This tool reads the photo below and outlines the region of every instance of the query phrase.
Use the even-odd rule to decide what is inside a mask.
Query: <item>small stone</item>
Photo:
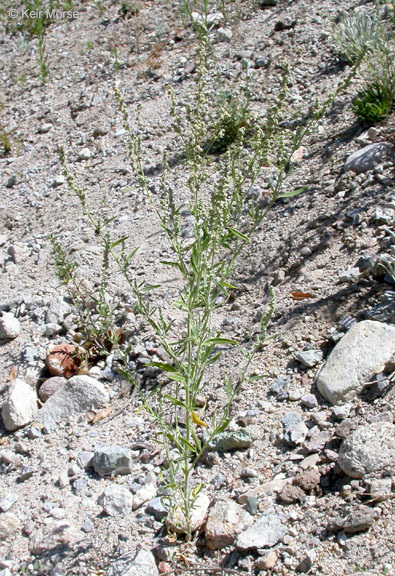
[[[133,496],[129,490],[123,486],[113,485],[108,485],[98,499],[98,504],[102,507],[104,512],[110,516],[117,516],[122,515],[127,516],[131,514],[133,506]]]
[[[316,558],[316,552],[313,550],[309,550],[306,555],[303,559],[297,566],[296,568],[296,572],[302,573],[306,573],[310,571],[313,566],[314,562]]]
[[[146,507],[146,512],[149,514],[154,516],[154,517],[157,521],[161,521],[163,519],[167,516],[167,511],[164,505],[163,504],[162,499],[160,496],[149,501]]]
[[[18,531],[20,526],[18,518],[12,513],[8,512],[0,515],[0,541],[4,541],[13,539]]]
[[[93,467],[96,473],[101,476],[105,476],[111,474],[130,474],[132,470],[132,458],[131,449],[119,446],[106,446],[104,447],[96,447],[94,451],[93,463]],[[148,500],[152,498],[151,496]]]
[[[76,374],[84,360],[83,351],[78,346],[67,344],[59,344],[61,345],[56,345],[49,348],[46,353],[46,365],[50,373],[55,376],[69,378]]]
[[[8,249],[8,253],[11,257],[14,264],[19,264],[23,262],[26,258],[27,256],[27,252],[25,246],[20,244],[12,244]]]
[[[151,500],[155,497],[157,493],[157,487],[153,484],[146,484],[141,487],[134,495],[133,510],[137,509],[147,502]]]
[[[316,396],[313,394],[305,394],[300,398],[302,405],[310,409],[314,408],[318,406],[318,402]]]
[[[17,378],[10,384],[7,396],[2,408],[1,414],[5,428],[9,431],[14,431],[32,422],[37,411],[37,397],[35,391],[24,380]]]
[[[350,413],[351,408],[350,404],[345,404],[337,406],[333,406],[332,410],[332,414],[335,420],[343,420],[347,419]]]
[[[250,447],[255,439],[255,436],[253,432],[247,428],[240,428],[236,430],[225,431],[217,435],[209,444],[210,449],[220,452],[235,450],[245,449]]]
[[[6,183],[6,188],[12,188],[16,183],[17,179],[15,174],[12,174],[9,178]]]
[[[264,8],[273,7],[277,6],[278,0],[258,0],[258,5],[260,8]]]
[[[374,510],[366,506],[360,506],[349,515],[345,521],[343,527],[345,533],[352,534],[368,530],[373,524],[375,520]]]
[[[55,376],[48,379],[40,386],[39,391],[39,396],[42,402],[45,402],[67,382],[66,378],[60,377]]]
[[[318,434],[314,435],[310,438],[304,442],[303,447],[308,453],[314,453],[321,452],[325,447],[327,443],[332,437],[332,433],[327,430],[321,430]]]
[[[319,485],[321,476],[318,470],[308,470],[301,473],[294,477],[294,483],[305,491],[309,492]]]
[[[236,548],[243,551],[254,550],[273,547],[282,540],[287,531],[279,516],[275,511],[273,507],[269,507],[255,523],[244,531],[237,537],[236,544]]]
[[[154,556],[149,550],[139,549],[133,553],[129,553],[124,555],[113,563],[106,572],[106,576],[159,576],[158,568],[157,568]]]
[[[208,548],[214,550],[223,548],[232,544],[236,536],[247,527],[251,525],[253,521],[252,517],[241,507],[233,501],[217,501],[210,510],[207,521],[205,531],[206,544]]]
[[[62,185],[66,182],[66,177],[61,174],[57,176],[53,179],[52,186],[54,188],[58,187]]]
[[[217,37],[218,41],[226,42],[230,42],[232,38],[233,35],[231,29],[220,27],[217,32]]]
[[[83,451],[79,453],[77,457],[76,462],[80,469],[86,470],[85,469],[93,467],[94,452],[87,451]]]
[[[288,396],[288,389],[289,385],[288,381],[284,378],[280,378],[275,382],[271,385],[269,390],[271,394],[275,395],[279,401],[287,400]]]
[[[291,445],[295,445],[302,444],[307,436],[308,429],[304,422],[300,416],[297,412],[288,412],[282,419],[281,421],[284,427],[283,436],[284,441]]]
[[[308,368],[312,368],[318,364],[323,358],[323,354],[321,350],[316,350],[313,349],[309,350],[300,351],[295,353],[295,358],[304,366]]]
[[[268,552],[263,556],[257,559],[255,565],[258,570],[271,570],[276,564],[278,560],[278,553],[274,550],[272,550]]]
[[[19,497],[19,495],[15,493],[10,492],[2,496],[0,496],[0,511],[3,512],[8,512],[9,509],[18,501]]]
[[[372,474],[377,477],[387,470],[391,472],[393,470],[395,459],[395,425],[387,422],[379,422],[358,427],[349,437],[344,440],[340,448],[339,454],[338,463],[342,470],[351,478],[361,478],[368,474]]]
[[[93,136],[94,138],[98,138],[104,136],[108,133],[108,128],[104,126],[97,126],[93,131]]]
[[[13,339],[19,336],[21,329],[20,323],[18,319],[14,317],[11,313],[3,313],[0,319],[0,339]]]
[[[78,160],[82,161],[84,160],[88,160],[90,159],[92,154],[89,148],[84,148],[80,150],[78,154]]]
[[[191,509],[190,528],[191,532],[194,532],[202,526],[205,520],[210,502],[209,496],[200,491]],[[178,534],[185,534],[187,531],[187,527],[185,517],[180,506],[177,504],[168,516],[167,515],[166,524],[167,529]]]
[[[378,143],[371,144],[352,154],[348,157],[344,165],[344,172],[352,171],[358,174],[367,172],[374,169],[386,156],[392,156],[394,148],[390,143],[384,142],[376,142]]]
[[[301,502],[305,499],[305,495],[302,489],[289,483],[287,483],[283,488],[279,494],[279,499],[285,504],[289,504],[297,502]]]
[[[64,320],[65,316],[71,313],[71,307],[63,298],[59,297],[52,300],[46,313],[45,318],[46,323],[62,324]]]
[[[48,132],[52,129],[53,125],[50,123],[43,123],[45,124],[41,124],[38,130],[38,131],[40,134],[44,134]]]
[[[389,498],[391,498],[392,494],[392,483],[391,478],[387,478],[379,479],[372,479],[369,484],[370,484],[369,488],[369,496],[375,501],[383,501]]]

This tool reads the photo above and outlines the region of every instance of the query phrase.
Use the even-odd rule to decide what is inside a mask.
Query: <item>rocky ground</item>
[[[170,253],[155,215],[130,168],[127,153],[128,142],[112,86],[119,84],[132,119],[140,102],[145,166],[150,185],[157,195],[164,149],[175,159],[174,185],[179,199],[185,193],[184,170],[171,128],[169,85],[181,100],[194,92],[197,39],[178,2],[138,1],[124,14],[121,2],[74,1],[76,18],[55,20],[46,31],[49,80],[40,85],[35,44],[3,18],[0,42],[2,125],[10,137],[11,151],[0,150],[0,353],[0,575],[21,574],[52,575],[262,574],[383,575],[395,572],[393,498],[395,486],[394,388],[395,316],[393,283],[385,268],[395,253],[391,231],[395,212],[393,115],[384,124],[367,130],[356,122],[350,104],[361,80],[357,79],[339,98],[297,155],[292,183],[308,186],[303,195],[276,204],[245,251],[232,279],[239,289],[214,318],[226,336],[245,339],[266,308],[268,285],[275,286],[276,307],[269,333],[275,336],[254,359],[253,369],[268,376],[241,389],[230,426],[196,469],[193,481],[205,483],[194,512],[196,532],[190,543],[174,536],[162,502],[161,473],[166,459],[155,439],[156,428],[140,408],[139,398],[118,373],[115,353],[76,376],[71,372],[52,378],[45,365],[48,348],[72,343],[77,327],[69,296],[57,279],[48,234],[54,234],[71,255],[91,292],[100,282],[100,247],[77,199],[67,187],[59,159],[59,147],[64,146],[69,167],[86,193],[89,207],[103,218],[113,217],[112,230],[117,237],[128,235],[130,247],[140,246],[133,265],[139,277],[161,285],[155,293],[156,302],[182,332],[182,319],[171,309],[180,283],[161,263]],[[292,73],[290,123],[319,97],[324,98],[349,71],[333,49],[329,23],[341,12],[359,6],[359,1],[277,1],[267,2],[228,2],[211,34],[217,63],[226,85],[241,87],[246,70],[254,73],[253,111],[263,114],[277,89],[283,60],[288,59]],[[152,386],[158,376],[146,362],[163,359],[163,353],[151,332],[135,313],[134,301],[115,270],[109,286],[117,320],[130,344],[130,366],[143,386]],[[230,368],[236,375],[238,358],[228,352],[211,374],[201,396],[209,412],[222,405],[224,397],[221,373]],[[264,201],[270,174],[263,173],[256,185],[257,199]]]

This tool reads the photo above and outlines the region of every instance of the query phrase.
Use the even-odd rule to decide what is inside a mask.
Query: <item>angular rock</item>
[[[147,502],[151,500],[155,497],[157,493],[157,489],[155,485],[151,484],[146,484],[141,487],[134,495],[133,511],[137,509]]]
[[[93,463],[93,467],[96,473],[101,476],[104,476],[112,474],[122,474],[122,475],[131,473],[132,469],[132,458],[131,451],[129,448],[118,446],[106,446],[104,447],[96,447],[94,451]]]
[[[104,512],[110,516],[127,515],[131,514],[133,506],[133,496],[129,490],[126,487],[117,485],[108,485],[98,499],[98,504],[102,507]]]
[[[66,378],[57,376],[46,379],[40,387],[38,392],[41,402],[45,402],[67,382]]]
[[[313,566],[314,562],[316,558],[316,552],[313,550],[309,550],[306,555],[302,560],[297,566],[296,568],[296,572],[301,573],[306,573],[310,571]]]
[[[393,154],[394,148],[390,143],[384,142],[379,142],[364,147],[349,156],[344,165],[344,172],[351,171],[358,173],[364,173],[373,169],[386,157]]]
[[[48,431],[55,429],[57,423],[70,420],[80,414],[92,409],[101,408],[105,406],[109,401],[109,397],[103,385],[95,379],[88,376],[74,376],[67,381],[65,385],[52,395],[38,412],[36,418]]]
[[[321,476],[318,470],[308,470],[295,476],[294,481],[295,485],[301,487],[304,491],[308,492],[312,490],[320,484],[320,480]]]
[[[366,506],[362,506],[351,512],[351,513],[346,519],[343,525],[343,528],[346,533],[352,534],[368,530],[373,524],[375,520],[375,515],[374,510]]]
[[[0,497],[0,511],[3,512],[8,512],[9,509],[18,501],[19,497],[19,495],[15,493],[10,492]]]
[[[111,565],[107,572],[107,576],[159,576],[159,574],[153,554],[147,550],[141,549],[132,554],[125,554]]]
[[[239,535],[236,540],[236,547],[240,550],[245,551],[263,548],[269,548],[275,546],[283,538],[287,531],[279,516],[275,511],[273,507],[269,507],[253,525]]]
[[[308,350],[300,351],[295,353],[295,359],[299,361],[302,365],[308,368],[312,368],[320,362],[323,358],[323,354],[321,350],[310,349],[312,350]]]
[[[297,412],[288,412],[281,420],[284,427],[283,435],[283,439],[290,445],[297,445],[303,443],[308,433],[308,429],[303,420]]]
[[[279,498],[282,502],[286,504],[290,504],[296,502],[305,500],[305,495],[302,489],[289,483],[287,483],[283,488],[279,494]]]
[[[71,311],[70,305],[61,297],[51,300],[51,302],[45,316],[45,321],[47,324],[50,323],[57,324],[61,325],[63,323],[64,317],[70,313]]]
[[[268,570],[272,569],[276,565],[278,558],[278,553],[274,550],[268,551],[270,552],[265,553],[265,555],[257,559],[256,564],[255,562],[256,567],[260,570]]]
[[[3,405],[1,414],[4,425],[7,431],[14,431],[32,422],[37,411],[37,396],[35,390],[23,380],[17,377],[10,385],[6,399]]]
[[[232,544],[237,535],[248,526],[252,524],[253,520],[252,516],[232,500],[228,501],[219,501],[210,509],[205,529],[206,546],[213,550],[220,549]]]
[[[158,498],[154,498],[150,501],[148,503],[145,510],[148,514],[153,515],[156,520],[160,521],[166,517],[167,515],[167,511],[162,501],[162,497],[156,497]]]
[[[225,431],[217,435],[210,443],[210,449],[221,452],[249,448],[255,439],[255,436],[253,432],[247,428],[240,428],[236,430]]]
[[[395,466],[395,425],[388,422],[377,422],[370,424],[358,427],[349,437],[344,440],[340,448],[339,454],[338,463],[342,470],[351,478],[361,478],[368,474],[379,478],[385,471],[391,473]]]
[[[191,511],[190,528],[191,532],[194,532],[202,526],[205,520],[210,502],[209,497],[200,491],[195,501]],[[180,506],[176,505],[174,509],[168,514],[166,521],[166,527],[173,532],[180,534],[185,534],[187,531],[187,527],[185,518]]]
[[[20,335],[21,330],[20,323],[18,319],[14,317],[14,315],[10,313],[3,313],[0,319],[0,339],[13,339]]]
[[[361,391],[366,382],[370,381],[375,373],[379,372],[383,367],[392,360],[395,354],[395,327],[378,322],[367,320],[355,324],[343,337],[332,351],[326,363],[318,375],[316,383],[321,394],[333,404],[341,404],[346,402],[356,394]]]

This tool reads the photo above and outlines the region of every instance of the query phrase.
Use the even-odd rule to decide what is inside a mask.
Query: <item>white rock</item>
[[[51,301],[50,305],[46,313],[45,320],[47,324],[51,323],[61,325],[63,321],[65,316],[71,312],[71,309],[68,303],[61,297],[60,297]]]
[[[64,385],[48,399],[43,407],[38,411],[36,420],[44,425],[48,431],[55,429],[57,423],[68,420],[76,416],[89,410],[104,407],[109,401],[109,397],[103,385],[95,379],[84,375],[71,377]]]
[[[142,488],[135,493],[134,498],[133,506],[133,510],[137,509],[145,503],[156,497],[157,491],[156,487],[152,484],[142,485]]]
[[[386,364],[392,360],[395,354],[395,327],[374,321],[368,320],[355,324],[341,339],[331,353],[326,363],[318,375],[316,383],[321,394],[333,404],[341,404],[350,400],[372,378],[374,374],[382,370]]]
[[[159,576],[159,574],[153,554],[149,550],[139,549],[132,557],[128,553],[125,558],[121,558],[112,564],[107,572],[107,576]]]
[[[32,422],[37,411],[37,396],[35,391],[25,381],[20,378],[16,378],[10,385],[7,397],[3,405],[1,414],[5,428],[9,431],[14,431]]]
[[[200,492],[195,501],[191,511],[190,528],[191,532],[194,532],[202,526],[205,520],[210,502],[209,498],[205,493]],[[166,527],[173,532],[180,534],[185,534],[187,530],[186,520],[180,506],[176,505],[174,509],[171,511],[166,520]]]
[[[339,453],[338,464],[346,474],[352,478],[361,478],[367,474],[374,476],[380,476],[383,471],[388,470],[389,473],[394,466],[395,458],[395,425],[388,422],[377,422],[371,424],[358,427],[352,434],[343,441]]]
[[[109,484],[98,498],[98,504],[102,507],[104,512],[110,516],[129,515],[133,508],[133,496],[129,490],[126,487],[117,485]]]
[[[212,508],[210,509],[205,529],[206,546],[210,549],[220,549],[232,544],[237,535],[253,523],[253,517],[245,510],[240,506],[231,500],[216,502]]]
[[[269,507],[253,525],[239,535],[236,541],[236,547],[240,550],[246,551],[252,549],[269,548],[274,546],[283,538],[287,531],[280,518],[275,512],[273,507]]]
[[[8,313],[3,313],[0,319],[0,338],[7,339],[13,339],[17,337],[21,332],[21,328],[19,320],[12,315],[14,314]]]
[[[78,159],[81,160],[87,160],[91,158],[91,150],[90,152],[89,148],[84,148],[80,150],[78,154]]]
[[[390,143],[384,142],[378,142],[364,147],[349,156],[346,161],[344,167],[344,172],[351,171],[358,173],[364,173],[373,169],[388,155],[393,154],[394,148]]]

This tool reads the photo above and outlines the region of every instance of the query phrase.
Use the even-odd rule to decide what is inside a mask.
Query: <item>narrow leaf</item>
[[[114,248],[128,239],[128,236],[125,236],[117,240],[111,244],[111,248]]]
[[[245,235],[239,231],[234,228],[230,227],[227,227],[227,228],[231,234],[231,235],[235,236],[244,241],[247,242],[249,241],[249,238]]]
[[[307,186],[303,186],[305,187],[300,188],[287,192],[285,192],[279,195],[278,198],[278,199],[283,198],[288,198],[293,197],[298,195],[307,189]]]

